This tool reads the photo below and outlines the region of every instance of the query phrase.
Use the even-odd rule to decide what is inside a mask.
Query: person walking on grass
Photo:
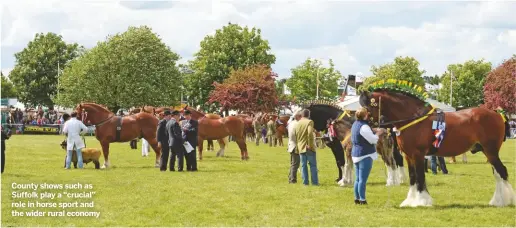
[[[308,174],[308,164],[310,167],[311,179],[312,185],[319,186],[316,155],[316,151],[314,133],[314,122],[308,118],[310,118],[310,112],[308,109],[304,109],[302,112],[303,117],[299,121],[294,129],[294,133],[296,137],[297,149],[300,154],[301,165],[303,184],[305,185],[309,185]]]

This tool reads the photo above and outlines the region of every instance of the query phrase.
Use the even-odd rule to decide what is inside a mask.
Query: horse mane
[[[401,94],[411,97],[424,102],[428,98],[428,94],[425,88],[414,83],[405,80],[391,79],[382,79],[377,81],[370,84],[366,89],[371,92],[385,91],[385,92]]]
[[[111,111],[105,106],[100,104],[89,102],[84,102],[79,104],[81,105],[79,106],[87,105],[97,107],[102,109],[107,112],[111,113]]]
[[[320,100],[310,100],[300,104],[301,107],[306,108],[307,108],[313,105],[326,106],[334,108],[344,112],[345,111],[342,107],[338,106],[336,102],[327,100],[322,100],[318,99]]]

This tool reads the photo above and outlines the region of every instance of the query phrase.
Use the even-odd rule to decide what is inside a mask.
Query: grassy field
[[[319,169],[320,187],[288,184],[289,155],[284,147],[271,148],[265,145],[248,144],[251,160],[242,163],[235,143],[230,143],[224,158],[215,158],[215,152],[205,152],[205,160],[199,162],[199,173],[160,172],[154,166],[154,153],[149,157],[141,157],[141,143],[136,150],[131,150],[129,143],[112,144],[110,160],[113,167],[107,170],[95,170],[93,164],[88,164],[84,170],[63,170],[64,151],[59,146],[63,136],[14,135],[7,143],[7,159],[6,170],[2,176],[2,226],[466,226],[516,226],[516,207],[496,208],[487,205],[493,194],[495,185],[490,165],[486,164],[484,154],[468,155],[469,164],[448,164],[450,175],[427,175],[429,191],[435,201],[432,208],[399,208],[399,204],[405,199],[408,189],[407,183],[396,187],[385,187],[386,171],[381,160],[375,161],[367,188],[369,206],[354,205],[353,188],[340,188],[334,183],[337,173],[332,152],[328,148],[317,151]],[[92,184],[96,193],[93,197],[95,207],[87,210],[101,212],[99,219],[89,217],[13,217],[11,213],[13,200],[11,196],[13,182],[20,183]],[[508,169],[511,185],[516,186],[515,158],[516,140],[507,140],[502,148],[501,157]],[[101,147],[94,137],[87,137],[87,147]],[[65,202],[74,200],[54,199],[39,202]],[[39,211],[60,211],[57,209],[43,209]],[[30,207],[18,211],[32,211]],[[92,191],[83,189],[74,192]],[[56,190],[49,192],[63,192]]]

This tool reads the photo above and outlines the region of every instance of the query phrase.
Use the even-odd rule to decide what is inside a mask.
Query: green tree
[[[426,71],[419,69],[419,62],[415,58],[411,57],[403,57],[399,56],[394,59],[394,62],[378,66],[372,66],[370,71],[373,73],[374,77],[368,77],[363,83],[361,89],[367,86],[372,82],[383,79],[388,79],[392,78],[395,79],[406,80],[420,86],[425,86],[425,81],[423,77]]]
[[[4,73],[0,73],[1,77],[1,94],[2,98],[16,98],[18,97],[17,92],[13,84],[7,77],[2,74]]]
[[[60,92],[56,102],[64,106],[72,107],[83,101],[93,102],[105,105],[112,111],[116,111],[120,108],[128,108],[146,105],[159,106],[169,106],[178,104],[182,79],[176,63],[179,57],[176,53],[172,52],[150,28],[146,26],[139,27],[129,27],[126,32],[108,37],[106,41],[99,42],[97,46],[88,51],[81,57],[71,62],[69,66],[64,70],[59,86]]]
[[[189,62],[189,67],[194,73],[188,76],[189,78],[185,80],[185,86],[189,96],[196,104],[200,104],[206,108],[205,104],[209,97],[209,93],[214,89],[213,82],[222,83],[224,79],[228,78],[230,71],[235,70],[243,69],[248,66],[257,65],[265,65],[269,67],[274,63],[276,59],[274,55],[270,53],[271,49],[267,40],[262,38],[260,29],[254,28],[242,27],[237,24],[233,24],[229,24],[217,30],[214,35],[207,35],[200,44],[201,48],[195,55],[195,59]]]
[[[290,70],[292,75],[286,82],[287,85],[296,101],[303,102],[307,100],[315,99],[317,94],[317,75],[319,75],[319,99],[335,99],[338,95],[338,81],[342,76],[340,72],[336,70],[333,62],[330,58],[328,68],[322,66],[322,63],[318,60],[307,59],[304,63]]]
[[[58,76],[58,65],[62,69],[73,59],[80,55],[78,43],[68,44],[64,42],[61,36],[53,33],[38,33],[33,40],[29,42],[27,47],[15,54],[16,62],[14,69],[10,73],[9,77],[18,91],[18,97],[21,102],[31,106],[44,105],[51,108],[55,105],[53,99],[57,92]]]
[[[469,60],[462,64],[452,64],[448,65],[447,70],[441,77],[441,87],[438,93],[438,100],[446,103],[450,103],[450,82],[451,72],[453,72],[452,99],[452,107],[476,107],[482,104],[484,100],[483,91],[486,76],[490,72],[492,67],[491,63],[482,59],[477,61],[473,60]]]

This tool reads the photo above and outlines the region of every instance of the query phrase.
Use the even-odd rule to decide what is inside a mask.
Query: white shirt
[[[287,127],[289,140],[288,143],[288,147],[287,152],[291,153],[292,152],[295,150],[297,142],[296,140],[296,136],[294,130],[298,122],[297,120],[293,119],[294,120],[290,121]]]
[[[82,132],[87,132],[88,128],[80,121],[75,117],[74,117],[65,122],[63,129],[63,133],[67,133],[68,134],[67,139],[67,150],[73,150],[74,144],[76,148],[77,149],[81,149],[85,147],[84,143],[80,136],[81,131]]]
[[[362,135],[369,143],[373,144],[377,144],[379,137],[373,133],[369,125],[362,125],[360,129],[360,135]],[[374,153],[366,155],[359,157],[352,157],[353,163],[357,163],[359,162],[365,158],[370,157],[374,160],[375,160],[378,158],[378,154],[379,153],[375,152]]]

